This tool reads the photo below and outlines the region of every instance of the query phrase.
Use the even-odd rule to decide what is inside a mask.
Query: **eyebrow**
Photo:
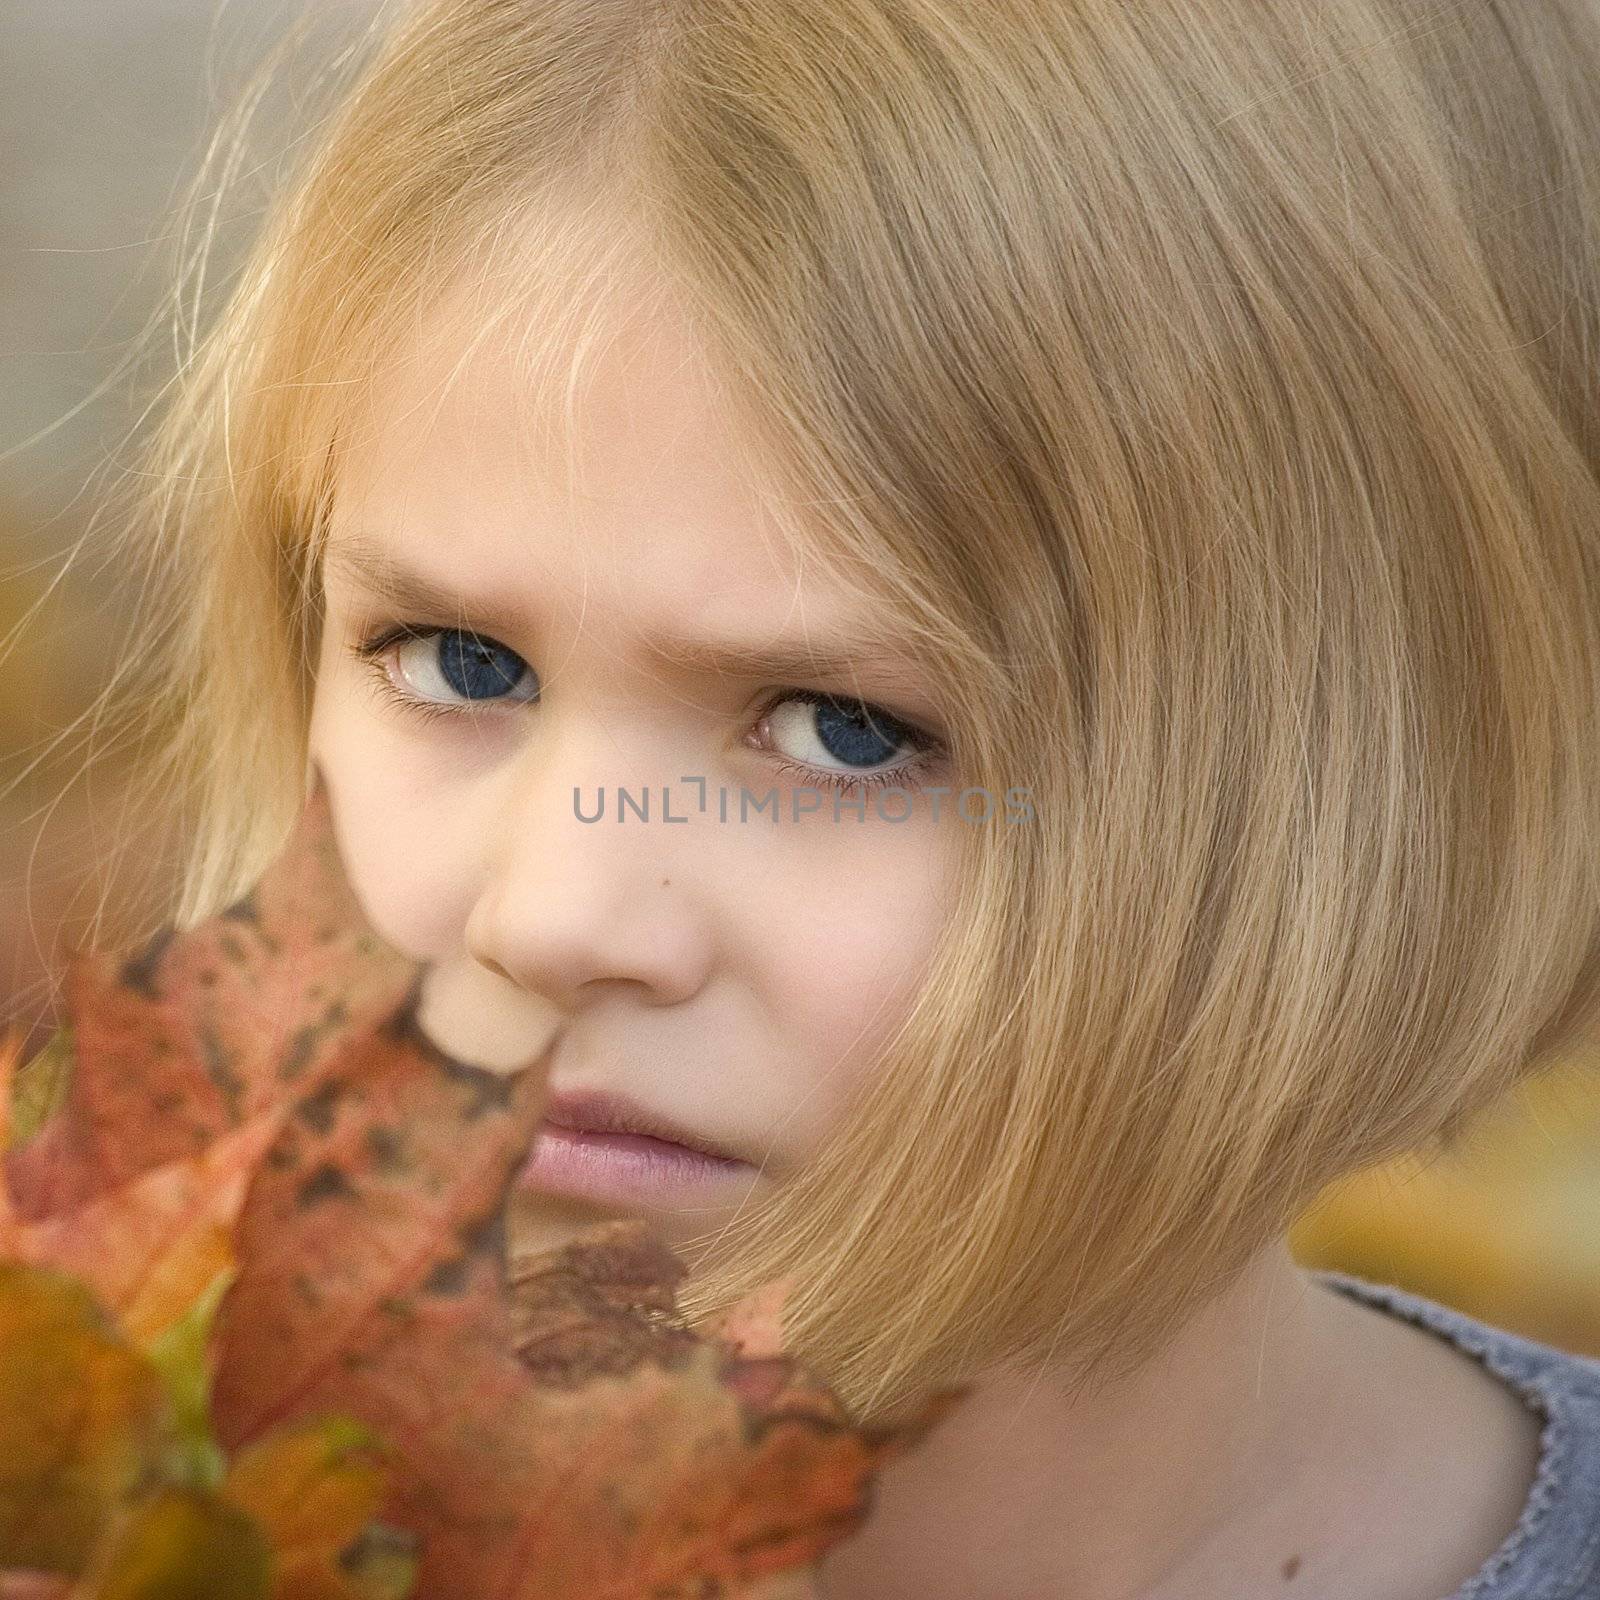
[[[642,643],[647,654],[659,665],[689,672],[739,677],[784,679],[811,677],[843,682],[869,677],[892,693],[899,691],[926,701],[930,693],[925,679],[905,658],[883,644],[826,631],[808,640],[764,642],[708,639],[672,634],[649,635]],[[475,603],[399,559],[367,534],[351,531],[330,536],[323,550],[323,563],[400,611],[434,619],[451,616],[462,629],[503,639],[529,628],[532,618],[502,597]]]

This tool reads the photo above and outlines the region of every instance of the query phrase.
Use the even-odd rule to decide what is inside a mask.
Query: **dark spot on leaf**
[[[297,1029],[291,1039],[279,1069],[279,1080],[285,1082],[291,1082],[301,1075],[309,1064],[320,1031],[315,1025],[307,1024]]]
[[[371,1522],[338,1554],[338,1564],[342,1570],[358,1578],[375,1564],[383,1568],[416,1555],[420,1542],[418,1536],[408,1531],[379,1522]]]
[[[260,915],[256,889],[252,888],[239,898],[223,909],[220,915],[231,919],[258,925]]]
[[[225,956],[236,965],[244,965],[247,959],[246,949],[238,940],[226,931],[221,931],[218,936],[218,944]]]
[[[124,962],[120,970],[120,982],[151,1000],[161,998],[155,984],[156,972],[163,954],[175,936],[176,928],[169,927],[154,934],[139,951]]]
[[[348,1022],[348,1013],[343,999],[337,999],[329,1005],[320,1022],[306,1024],[297,1029],[291,1040],[278,1071],[279,1081],[292,1082],[304,1073],[315,1057],[316,1047],[324,1035],[337,1033]]]
[[[339,1079],[329,1079],[319,1088],[300,1102],[295,1109],[295,1114],[317,1133],[326,1135],[332,1128],[338,1103],[346,1087]]]
[[[418,1012],[426,968],[420,968],[413,977],[406,997],[384,1023],[381,1031],[389,1037],[412,1048],[468,1093],[461,1114],[464,1122],[473,1122],[489,1110],[504,1110],[509,1107],[521,1073],[506,1074],[461,1061],[440,1049],[421,1027]]]
[[[298,1164],[299,1157],[297,1150],[286,1144],[276,1143],[269,1148],[265,1158],[265,1165],[278,1171],[293,1170]]]
[[[1282,1575],[1285,1580],[1292,1580],[1297,1574],[1301,1565],[1301,1557],[1297,1554],[1289,1557],[1283,1564]]]
[[[246,1085],[234,1069],[231,1058],[211,1027],[202,1028],[199,1038],[203,1065],[208,1076],[222,1094],[230,1122],[236,1124],[241,1120]]]
[[[467,1092],[467,1100],[462,1109],[463,1121],[474,1122],[487,1111],[504,1111],[510,1106],[514,1085],[514,1077],[464,1063],[447,1056],[441,1056],[440,1066],[448,1077]]]
[[[405,995],[382,1024],[381,1031],[392,1039],[413,1045],[430,1061],[444,1060],[444,1055],[420,1026],[419,1015],[425,969],[420,967],[412,976]]]
[[[461,1235],[463,1244],[470,1254],[483,1255],[498,1259],[504,1257],[506,1241],[504,1211],[496,1209],[480,1221],[464,1230]]]
[[[690,1360],[700,1342],[677,1311],[673,1283],[684,1274],[684,1263],[651,1229],[636,1222],[615,1225],[602,1236],[574,1241],[554,1252],[539,1252],[514,1262],[506,1273],[512,1304],[514,1345],[522,1361],[542,1383],[564,1388],[577,1387],[599,1373],[624,1374],[646,1362],[671,1370]]]
[[[385,1176],[398,1176],[406,1170],[407,1165],[404,1152],[404,1139],[401,1130],[381,1124],[374,1124],[367,1127],[364,1133],[364,1142],[377,1170]]]
[[[503,1211],[497,1209],[477,1222],[462,1229],[459,1234],[463,1252],[438,1264],[424,1283],[424,1288],[431,1293],[455,1295],[465,1291],[470,1265],[474,1258],[487,1257],[497,1265],[504,1259],[505,1243],[505,1227]]]
[[[324,1162],[315,1169],[301,1184],[297,1192],[296,1203],[302,1210],[325,1200],[337,1198],[354,1198],[355,1191],[345,1173],[331,1163]]]
[[[467,1282],[469,1259],[467,1255],[458,1255],[438,1263],[424,1280],[423,1287],[426,1292],[437,1295],[458,1295],[464,1291]]]

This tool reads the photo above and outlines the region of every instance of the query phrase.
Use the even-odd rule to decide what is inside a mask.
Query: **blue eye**
[[[503,645],[457,630],[448,630],[437,637],[437,661],[440,673],[452,691],[469,700],[491,699],[512,691],[525,670],[531,672],[516,654]]]
[[[529,691],[518,700],[538,698],[537,679],[521,657],[498,642],[462,629],[408,628],[391,630],[357,646],[357,653],[378,667],[381,682],[405,704],[424,711],[471,709],[511,694],[525,678],[529,680]],[[409,687],[404,689],[393,683],[380,657],[394,646],[398,670]],[[467,703],[464,707],[451,699],[452,695]],[[403,659],[409,649],[411,660]]]
[[[376,689],[385,700],[422,719],[468,716],[507,700],[516,705],[539,700],[538,677],[516,652],[492,639],[464,630],[402,623],[350,645],[351,651],[371,669]],[[848,792],[913,779],[945,756],[943,740],[867,702],[810,689],[794,688],[779,691],[767,701],[758,726],[802,746],[799,758],[777,753],[776,765],[805,779]],[[396,682],[388,658],[392,655],[404,686]]]
[[[919,731],[868,703],[812,690],[788,690],[765,715],[768,726],[790,738],[812,741],[825,756],[850,768],[877,768],[901,755],[906,745],[919,750],[926,741]],[[816,758],[802,755],[800,761],[815,768]]]

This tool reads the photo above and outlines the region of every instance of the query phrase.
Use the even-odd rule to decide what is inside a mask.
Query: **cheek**
[[[318,690],[311,721],[308,753],[326,780],[339,851],[352,890],[374,930],[392,946],[416,960],[439,961],[458,949],[468,908],[467,875],[452,853],[460,833],[440,826],[441,791],[437,783],[409,782],[388,738],[375,720],[344,693]]]
[[[899,1026],[923,986],[930,958],[946,916],[944,893],[955,842],[942,819],[939,824],[869,825],[851,838],[855,824],[844,824],[830,868],[813,856],[810,870],[764,900],[769,916],[746,926],[746,958],[757,964],[779,1034],[793,1047],[789,1060],[807,1063],[805,1118],[819,1129],[834,1118],[870,1068],[872,1059]]]

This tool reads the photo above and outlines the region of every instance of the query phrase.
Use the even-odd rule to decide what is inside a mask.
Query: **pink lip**
[[[542,1124],[529,1155],[515,1182],[519,1189],[564,1195],[612,1205],[653,1201],[676,1192],[704,1188],[738,1179],[747,1186],[754,1169],[746,1162],[718,1157],[649,1135],[573,1130],[547,1121]]]
[[[548,1096],[541,1128],[517,1181],[517,1187],[623,1206],[653,1200],[671,1192],[698,1189],[740,1177],[747,1185],[754,1169],[727,1149],[621,1094],[604,1089],[557,1089]]]
[[[739,1160],[735,1152],[676,1123],[622,1094],[601,1089],[567,1089],[551,1091],[544,1108],[544,1120],[553,1126],[588,1133],[643,1135],[727,1161]]]

